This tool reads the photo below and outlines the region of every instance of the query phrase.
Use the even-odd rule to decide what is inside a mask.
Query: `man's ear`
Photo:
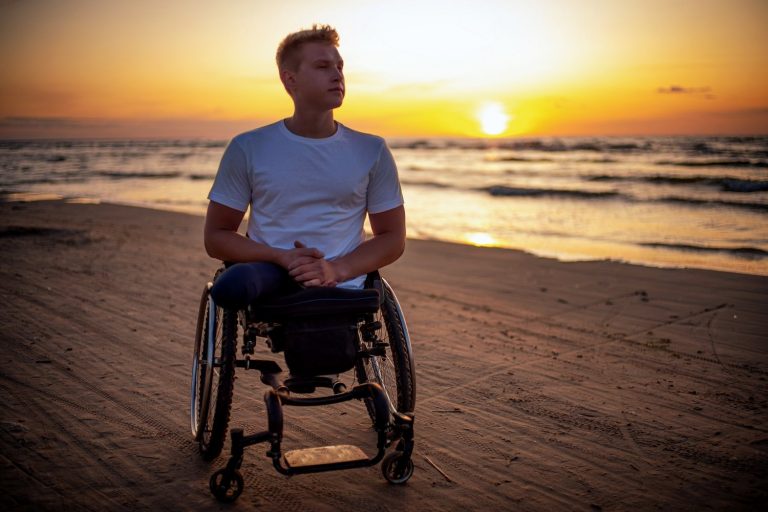
[[[280,78],[287,92],[291,95],[291,92],[295,83],[295,73],[287,69],[280,70]]]

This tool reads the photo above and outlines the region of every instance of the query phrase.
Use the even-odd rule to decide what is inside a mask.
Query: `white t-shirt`
[[[366,213],[380,213],[403,205],[396,164],[383,138],[351,130],[337,122],[337,132],[328,138],[316,139],[301,137],[289,131],[282,121],[235,136],[225,150],[208,199],[243,212],[250,208],[247,231],[249,238],[275,248],[292,249],[297,239],[309,247],[317,247],[329,261],[348,254],[365,240],[364,225]],[[338,285],[349,288],[361,288],[366,276],[359,276]]]

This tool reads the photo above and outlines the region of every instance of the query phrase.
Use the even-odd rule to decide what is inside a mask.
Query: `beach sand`
[[[417,370],[415,474],[405,486],[387,485],[377,467],[286,478],[273,470],[264,444],[247,449],[243,469],[247,486],[234,508],[217,504],[208,491],[208,476],[226,462],[225,454],[212,463],[202,462],[189,432],[188,393],[195,320],[200,291],[218,265],[203,252],[202,217],[123,206],[42,202],[0,204],[0,273],[2,356],[0,375],[0,510],[433,510],[755,510],[768,503],[768,277],[707,271],[651,268],[608,262],[563,263],[514,251],[409,240],[404,257],[383,272],[397,292],[409,324]],[[361,403],[286,411],[286,448],[353,442],[371,454],[375,443]],[[262,400],[264,387],[253,372],[238,372],[231,425],[252,432],[265,428]]]

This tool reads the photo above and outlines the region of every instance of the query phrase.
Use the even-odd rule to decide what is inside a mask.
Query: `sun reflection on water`
[[[465,235],[466,240],[473,245],[478,246],[497,246],[498,244],[497,240],[492,236],[488,233],[482,232],[472,232]]]

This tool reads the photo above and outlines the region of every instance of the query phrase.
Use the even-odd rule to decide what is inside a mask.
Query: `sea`
[[[768,136],[720,136],[714,137],[538,137],[506,139],[394,138],[387,140],[397,163],[406,204],[408,237],[448,241],[463,244],[517,249],[563,261],[612,260],[659,267],[699,268],[768,276]],[[207,204],[206,197],[228,140],[0,140],[0,201],[25,201],[58,198],[74,202],[120,203],[203,215]]]

